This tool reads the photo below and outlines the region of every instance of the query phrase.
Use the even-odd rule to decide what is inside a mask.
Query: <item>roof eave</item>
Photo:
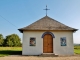
[[[23,33],[23,29],[17,29],[22,33]]]
[[[74,29],[73,32],[79,31],[78,30],[78,29]]]
[[[18,29],[22,34],[24,30],[25,31],[31,31],[29,30],[33,31],[34,30],[28,29]],[[71,31],[75,32],[79,29],[75,29],[71,30]],[[38,30],[38,29],[37,28],[37,30]]]

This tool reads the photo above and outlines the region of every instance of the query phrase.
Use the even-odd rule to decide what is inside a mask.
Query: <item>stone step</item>
[[[44,53],[39,56],[46,57],[58,57],[58,55],[53,53]]]

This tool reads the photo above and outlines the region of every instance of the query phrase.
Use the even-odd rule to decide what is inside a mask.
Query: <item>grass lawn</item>
[[[80,54],[80,49],[74,49],[74,53],[76,54]]]
[[[80,46],[74,46],[74,53],[76,54],[80,54]]]
[[[21,55],[22,53],[22,47],[0,47],[0,57],[11,55]],[[74,46],[74,53],[76,54],[80,54],[80,46]]]
[[[22,53],[22,47],[0,47],[0,57],[11,55],[21,55]]]

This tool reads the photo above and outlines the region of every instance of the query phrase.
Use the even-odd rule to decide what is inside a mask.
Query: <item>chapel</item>
[[[46,15],[47,16],[45,16],[41,18],[35,22],[31,24],[28,26],[18,29],[22,34],[23,32],[22,47],[22,55],[40,55],[46,53],[48,53],[60,55],[73,55],[74,54],[74,50],[73,37],[73,33],[77,31],[77,29],[70,27],[52,18]]]

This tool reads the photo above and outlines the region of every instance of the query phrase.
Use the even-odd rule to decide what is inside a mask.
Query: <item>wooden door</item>
[[[46,34],[43,39],[43,53],[53,53],[53,39],[51,35],[50,34]]]

